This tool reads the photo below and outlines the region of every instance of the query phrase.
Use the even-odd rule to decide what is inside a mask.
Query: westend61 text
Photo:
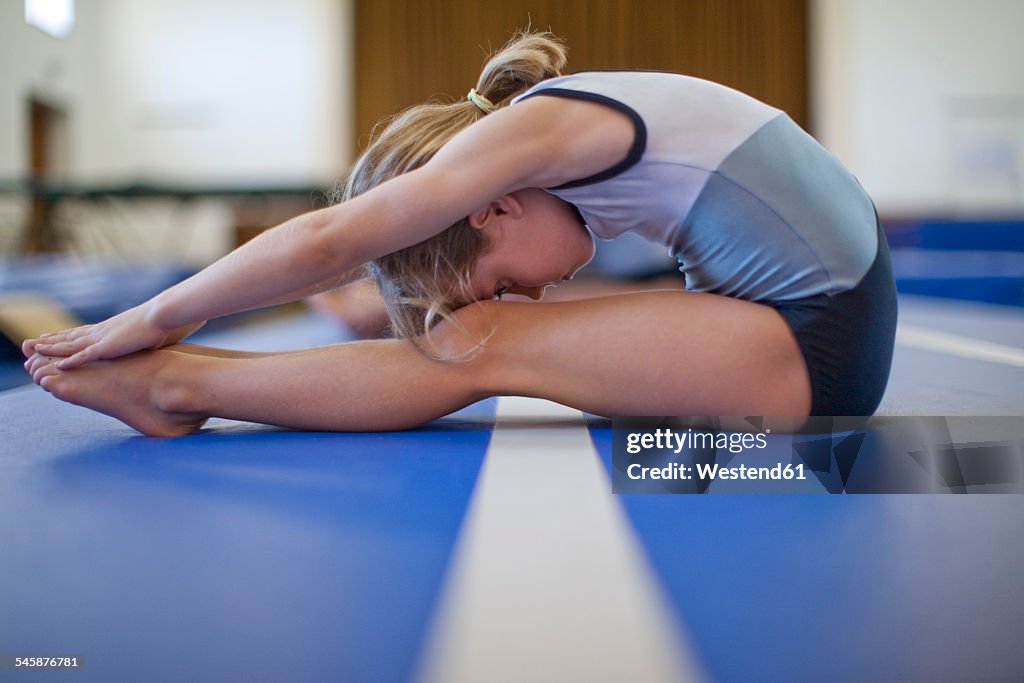
[[[732,467],[723,467],[716,464],[698,463],[693,466],[674,463],[661,467],[646,467],[634,463],[627,468],[627,476],[633,480],[655,479],[668,480],[691,480],[695,478],[706,481],[723,480],[806,480],[804,465],[780,464],[770,467],[754,467],[743,465]]]
[[[690,429],[680,433],[670,429],[658,429],[652,432],[632,432],[627,435],[626,453],[636,455],[647,449],[670,450],[677,454],[684,449],[718,448],[727,449],[734,454],[750,448],[764,449],[767,445],[766,435],[771,431],[756,434],[744,433],[703,432]]]

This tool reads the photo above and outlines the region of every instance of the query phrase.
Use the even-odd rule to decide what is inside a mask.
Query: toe
[[[45,375],[34,378],[37,384],[46,392],[53,393],[56,388],[57,380],[58,379],[56,375]]]
[[[33,375],[37,372],[45,368],[49,367],[54,371],[56,368],[56,362],[60,359],[53,358],[36,353],[29,361],[27,368],[28,372]]]
[[[29,373],[34,375],[35,371],[47,363],[46,357],[40,355],[37,353],[32,355],[25,364],[25,368]]]
[[[52,362],[47,362],[47,359],[43,359],[33,366],[31,373],[34,381],[42,387],[42,380],[45,378],[52,377],[59,374],[60,372]]]

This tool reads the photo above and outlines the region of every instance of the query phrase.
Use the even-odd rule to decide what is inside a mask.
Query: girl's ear
[[[493,202],[485,207],[469,214],[468,219],[468,223],[472,228],[480,230],[490,226],[494,223],[496,218],[495,209],[495,203]]]
[[[469,225],[476,229],[483,229],[507,216],[513,218],[521,218],[523,211],[523,205],[518,197],[513,193],[501,196],[483,208],[471,213],[468,217]]]

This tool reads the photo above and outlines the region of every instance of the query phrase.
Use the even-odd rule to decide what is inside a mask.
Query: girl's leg
[[[215,416],[307,429],[346,430],[400,429],[418,425],[491,395],[521,395],[541,397],[602,415],[807,415],[811,390],[802,357],[787,325],[776,312],[764,306],[711,295],[680,292],[647,292],[552,304],[489,302],[464,308],[432,334],[440,349],[453,355],[471,350],[476,341],[490,335],[483,349],[462,361],[437,361],[423,356],[410,343],[394,340],[356,342],[279,355],[235,359],[164,350],[62,373],[42,359],[34,366],[36,380],[60,398],[114,415],[146,433],[161,433],[164,416],[189,418],[193,422]],[[111,399],[118,391],[135,398],[133,407]],[[182,424],[175,421],[168,433],[180,433]]]

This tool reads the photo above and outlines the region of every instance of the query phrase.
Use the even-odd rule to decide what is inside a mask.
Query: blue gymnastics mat
[[[61,304],[85,322],[97,322],[146,300],[192,274],[193,270],[181,263],[164,261],[146,262],[129,262],[53,254],[27,257],[0,259],[0,292],[31,292],[43,295]]]
[[[1012,306],[1024,306],[1024,252],[931,250],[915,248],[892,249],[892,258],[897,287],[900,293],[982,302]]]
[[[350,435],[306,433],[214,420],[202,433],[178,440],[143,438],[114,420],[53,399],[33,386],[0,393],[0,606],[0,655],[75,650],[86,662],[78,680],[404,680],[408,679],[493,428],[494,401],[485,401],[414,432]],[[279,322],[198,335],[199,341],[249,350],[278,350],[345,340],[347,333],[329,321],[310,315]]]
[[[1016,596],[1024,594],[1024,578],[1019,570],[1024,554],[1021,526],[1024,521],[1024,496],[863,495],[851,496],[791,495],[623,495],[621,501],[677,615],[689,626],[690,639],[712,681],[923,681],[1014,680],[1024,673],[1024,655],[1019,651],[1017,634],[1024,632],[1024,613]],[[589,430],[605,466],[611,470],[611,427],[593,420]]]
[[[43,296],[83,322],[97,322],[143,302],[190,275],[192,271],[182,264],[174,262],[126,262],[95,258],[82,258],[54,254],[14,258],[0,258],[0,307],[5,294],[21,295],[26,293]],[[0,333],[0,391],[25,383],[26,377],[21,369],[21,352],[13,342]]]
[[[937,220],[890,222],[886,224],[887,238],[892,249],[893,264],[898,290],[902,293],[1019,306],[1024,306],[1024,220]]]
[[[54,401],[32,387],[6,392],[0,400],[2,453],[0,467],[0,654],[67,653],[84,658],[84,670],[69,675],[87,681],[138,680],[303,680],[388,681],[409,679],[493,428],[494,401],[484,402],[414,432],[348,435],[305,433],[226,423],[187,439],[147,439],[120,428],[115,422]]]
[[[201,433],[180,439],[146,439],[110,418],[56,400],[32,385],[0,393],[0,655],[78,655],[85,666],[74,673],[0,671],[0,680],[495,681],[636,679],[729,681],[798,680],[863,681],[1018,680],[1024,672],[1024,616],[1018,596],[1024,594],[1023,496],[612,495],[609,488],[610,434],[608,423],[531,399],[485,401],[421,429],[385,434],[306,433],[213,419]],[[212,333],[203,341],[256,351],[340,341],[345,336],[323,319],[307,316],[252,328]],[[980,361],[929,351],[915,371],[922,377],[961,376],[945,390],[970,393]],[[640,632],[670,648],[661,676],[649,676]],[[1007,345],[1018,338],[1022,321],[990,321],[993,339]],[[919,325],[950,317],[926,305],[912,318]],[[992,364],[1003,382],[1014,383],[1024,368]],[[1002,405],[1021,414],[1022,396],[1002,393]]]

